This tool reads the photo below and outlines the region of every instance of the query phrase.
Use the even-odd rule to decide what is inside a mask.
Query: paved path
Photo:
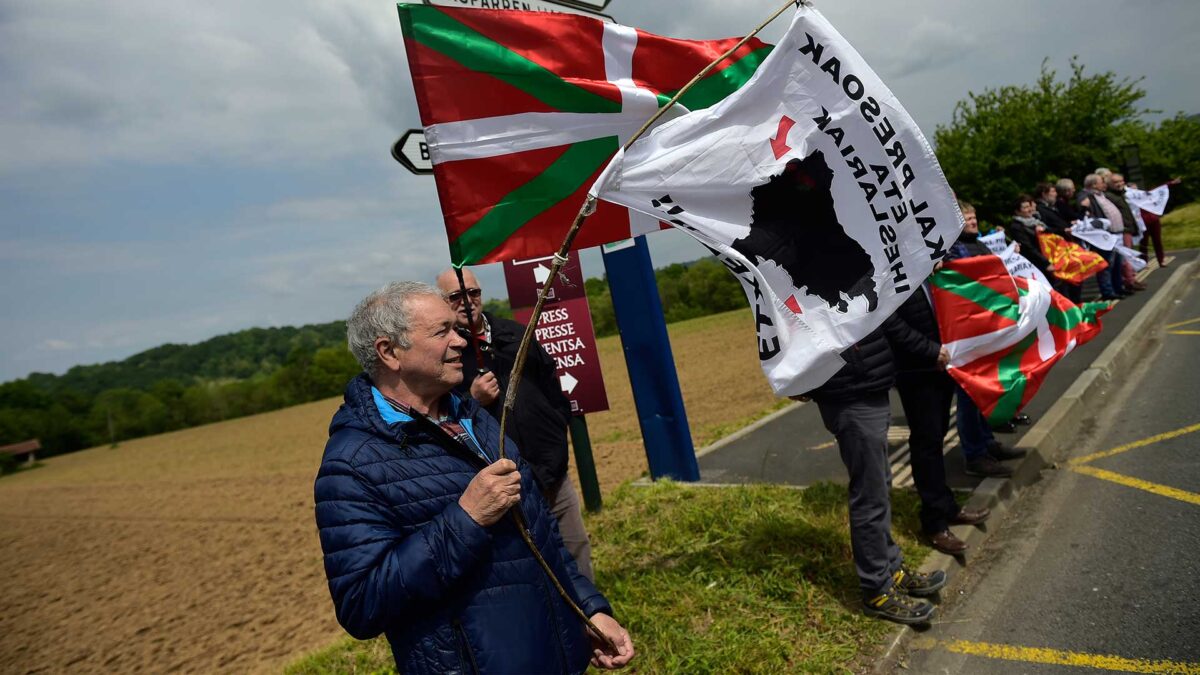
[[[1104,419],[1059,468],[1045,470],[1043,480],[1028,491],[968,565],[954,597],[945,598],[936,624],[913,640],[896,673],[969,673],[973,674],[1121,672],[1200,674],[1200,276],[1196,278],[1163,323],[1161,341],[1149,347],[1141,368],[1103,401]]]

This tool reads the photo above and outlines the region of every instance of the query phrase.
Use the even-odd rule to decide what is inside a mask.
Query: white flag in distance
[[[805,394],[824,383],[844,365],[840,354],[873,331],[921,284],[960,233],[963,219],[929,144],[907,112],[852,46],[813,7],[799,7],[786,35],[742,89],[711,108],[686,114],[660,125],[614,158],[590,190],[596,197],[646,213],[686,231],[712,250],[742,283],[756,317],[760,362],[777,395]]]
[[[1155,215],[1162,216],[1170,197],[1169,186],[1162,185],[1152,190],[1146,191],[1133,188],[1126,188],[1125,195],[1127,201],[1141,210],[1147,211]]]

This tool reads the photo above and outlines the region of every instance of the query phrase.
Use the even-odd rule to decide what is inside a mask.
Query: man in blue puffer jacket
[[[402,673],[579,673],[591,664],[612,669],[625,665],[635,653],[628,635],[614,619],[608,602],[577,569],[517,448],[506,442],[507,459],[498,459],[499,424],[472,400],[449,393],[462,379],[461,353],[466,343],[454,329],[455,315],[436,288],[423,284],[399,281],[369,295],[347,321],[349,347],[365,371],[348,384],[344,402],[331,423],[329,439],[315,485],[316,514],[329,586],[339,623],[358,640],[386,634]],[[535,544],[575,604],[611,639],[616,649],[588,633],[582,620],[560,596],[522,539],[514,518],[506,516],[513,507],[521,510]]]

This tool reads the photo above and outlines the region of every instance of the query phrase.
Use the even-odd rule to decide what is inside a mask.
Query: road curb
[[[1037,481],[1043,468],[1065,458],[1080,433],[1095,425],[1095,417],[1088,412],[1104,407],[1100,403],[1105,388],[1113,377],[1127,369],[1147,342],[1161,338],[1154,328],[1186,288],[1193,275],[1197,259],[1180,265],[1154,296],[1140,309],[1115,338],[1045,414],[1022,437],[1016,446],[1029,451],[1009,479],[986,478],[972,493],[966,504],[973,508],[984,506],[992,509],[991,522],[999,522],[1020,496],[1023,489]],[[908,627],[899,627],[892,634],[871,672],[881,675],[893,671],[907,644],[918,632]],[[946,591],[951,590],[966,562],[934,551],[920,568],[920,572],[944,571],[948,578]],[[982,545],[991,534],[985,527],[957,526],[952,529],[953,533],[974,548]]]

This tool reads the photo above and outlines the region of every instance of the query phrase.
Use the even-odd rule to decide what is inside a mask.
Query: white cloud
[[[0,31],[0,61],[21,66],[5,69],[0,77],[0,141],[6,148],[0,169],[89,164],[115,160],[185,164],[200,159],[235,159],[245,163],[316,162],[357,154],[417,120],[406,78],[399,22],[388,3],[318,0],[243,2],[172,3],[153,0],[127,0],[98,4],[73,1],[9,3]]]
[[[877,67],[882,77],[902,78],[920,72],[950,68],[965,55],[976,39],[966,28],[951,25],[944,21],[926,17],[919,20],[900,43],[892,45],[882,45],[884,58],[880,59]]]
[[[432,280],[438,270],[449,262],[449,253],[444,238],[429,230],[405,232],[400,226],[392,232],[378,233],[369,238],[355,238],[325,243],[287,252],[258,256],[249,261],[249,266],[259,271],[248,279],[249,290],[277,296],[318,297],[332,291],[370,289],[394,279]]]
[[[71,241],[24,238],[0,241],[0,263],[39,268],[41,272],[49,271],[62,275],[73,276],[109,272],[113,270],[152,272],[163,268],[162,261],[164,247],[149,242]]]

